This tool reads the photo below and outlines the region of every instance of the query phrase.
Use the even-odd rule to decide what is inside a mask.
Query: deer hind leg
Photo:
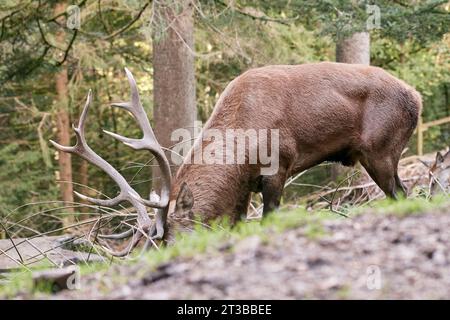
[[[270,176],[264,176],[262,179],[262,185],[263,207],[263,216],[265,216],[270,212],[279,208],[280,202],[286,179],[286,170],[281,168],[280,168],[277,174]]]
[[[398,199],[398,193],[400,193],[404,196],[406,196],[406,189],[398,176],[397,171],[398,160],[394,159],[394,157],[377,158],[377,155],[373,155],[372,157],[365,157],[365,159],[361,159],[361,163],[375,183],[380,187],[387,196],[393,199]]]

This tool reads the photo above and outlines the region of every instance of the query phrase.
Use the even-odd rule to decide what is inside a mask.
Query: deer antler
[[[141,104],[135,80],[129,70],[125,69],[130,84],[131,92],[131,101],[113,104],[127,110],[132,113],[143,132],[143,138],[139,139],[130,139],[105,130],[103,131],[137,150],[146,149],[153,153],[158,163],[161,167],[163,181],[161,191],[161,196],[159,201],[153,201],[142,199],[138,193],[131,187],[123,176],[111,165],[92,150],[87,143],[85,137],[85,122],[91,101],[92,94],[90,90],[77,127],[73,126],[77,140],[75,146],[63,146],[51,140],[50,141],[56,149],[65,152],[76,154],[98,167],[108,174],[111,178],[120,187],[120,193],[112,199],[95,199],[81,194],[77,192],[74,193],[82,199],[97,205],[106,206],[113,206],[125,201],[129,202],[136,208],[138,226],[117,235],[102,235],[101,238],[118,239],[122,239],[132,235],[133,237],[128,246],[123,250],[119,252],[113,252],[105,247],[104,249],[114,256],[125,256],[137,245],[146,232],[147,234],[146,248],[152,239],[161,239],[164,234],[164,230],[167,214],[167,207],[169,198],[171,179],[171,173],[169,163],[155,137],[145,112]],[[158,209],[156,211],[155,223],[152,224],[144,205]]]
[[[131,102],[126,102],[114,103],[111,105],[122,108],[130,112],[134,117],[143,133],[142,139],[135,139],[129,138],[104,130],[104,132],[136,150],[148,149],[154,155],[161,169],[162,177],[161,195],[159,201],[146,200],[139,197],[135,199],[146,206],[161,209],[156,211],[155,223],[152,231],[153,239],[162,239],[164,232],[164,227],[167,216],[167,206],[169,201],[171,181],[171,172],[169,163],[165,155],[154,134],[144,109],[141,103],[136,83],[132,74],[126,67],[125,70],[131,90]]]

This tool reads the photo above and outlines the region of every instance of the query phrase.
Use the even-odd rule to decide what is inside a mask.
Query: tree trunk
[[[336,61],[338,62],[354,64],[361,64],[370,65],[370,36],[368,32],[359,32],[353,34],[349,37],[342,39],[337,42],[336,49]]]
[[[370,34],[367,32],[357,32],[346,38],[341,39],[337,41],[336,48],[336,62],[346,63],[353,64],[359,64],[370,65]],[[343,176],[347,171],[345,167],[339,164],[333,164],[331,167],[331,180],[335,181],[339,176]]]
[[[162,0],[154,3],[153,38],[154,98],[153,114],[155,135],[162,146],[168,148],[175,144],[171,139],[171,135],[174,130],[181,128],[185,128],[193,131],[194,122],[196,118],[195,87],[194,47],[193,24],[193,8],[190,0]],[[154,167],[153,174],[153,188],[157,189],[159,185],[159,168]],[[172,166],[172,173],[175,174],[176,168]],[[173,155],[168,153],[169,162]]]
[[[70,119],[68,107],[68,77],[66,65],[64,63],[56,74],[55,78],[57,97],[57,112],[56,116],[57,122],[57,136],[58,142],[62,145],[70,145]],[[59,152],[58,156],[59,170],[61,183],[60,184],[60,190],[62,199],[69,206],[73,201],[72,168],[71,157],[70,153]],[[64,31],[59,31],[56,36],[57,41],[62,48],[65,41],[65,35]],[[65,11],[65,3],[57,3],[55,7],[55,15]],[[73,220],[73,217],[67,217],[63,219],[64,226],[68,224]],[[65,212],[73,212],[73,208],[69,208]],[[64,23],[64,21],[60,21],[60,23]]]

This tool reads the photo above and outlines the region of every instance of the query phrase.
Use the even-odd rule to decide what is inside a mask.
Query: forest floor
[[[256,222],[244,223],[237,228],[231,229],[216,227],[214,231],[197,230],[191,234],[179,239],[176,245],[151,252],[134,261],[117,264],[111,266],[99,265],[83,268],[81,279],[81,289],[54,294],[32,291],[18,281],[7,290],[0,290],[0,296],[12,298],[91,299],[314,299],[412,299],[450,298],[450,207],[447,199],[431,204],[423,200],[404,200],[396,203],[382,201],[373,206],[360,209],[350,214],[351,218],[343,218],[329,212],[320,214],[297,210],[275,214],[263,223]]]

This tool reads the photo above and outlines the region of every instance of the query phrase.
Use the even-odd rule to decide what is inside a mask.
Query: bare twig
[[[339,189],[344,182],[349,180],[357,174],[358,174],[361,172],[357,170],[354,172],[349,176],[344,179],[340,182],[339,183],[336,188],[334,192],[330,201],[330,210],[332,211],[336,211],[333,208],[333,202],[336,195]]]
[[[16,263],[20,266],[22,266],[29,271],[31,270],[22,262],[14,258],[7,253],[7,252],[0,248],[0,253],[3,254],[10,259]]]
[[[25,239],[27,243],[31,246],[41,254],[49,261],[55,266],[58,268],[60,268],[60,265],[59,265],[51,259],[48,256],[48,255],[35,245],[29,240],[27,239]]]
[[[13,246],[16,252],[17,253],[21,263],[23,264],[24,260],[12,238],[11,238],[7,228],[4,225],[0,220],[0,225],[4,231],[7,238],[9,239]]]
[[[128,24],[121,28],[117,30],[111,34],[105,37],[103,37],[103,40],[109,40],[113,38],[122,33],[132,26],[136,21],[138,21],[141,16],[145,10],[149,5],[151,2],[152,1],[147,1],[146,3],[141,9],[138,13]]]

